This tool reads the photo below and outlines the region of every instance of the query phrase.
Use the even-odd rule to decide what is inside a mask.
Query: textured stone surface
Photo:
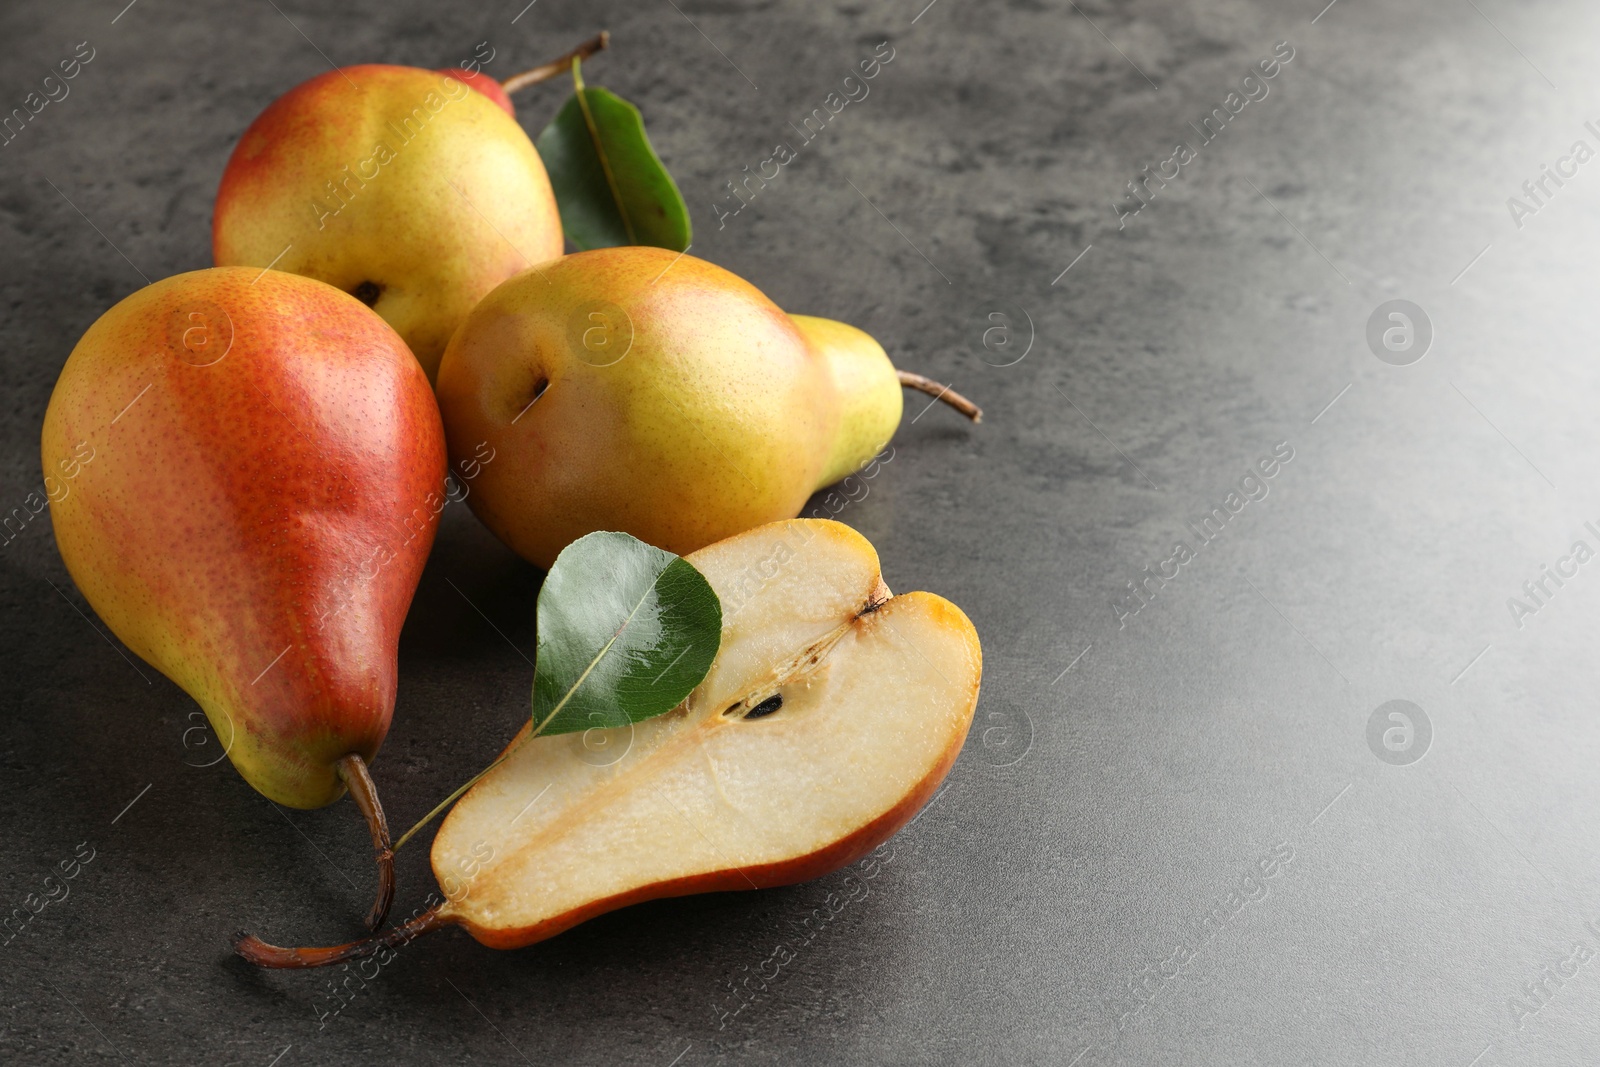
[[[1505,200],[1594,131],[1596,9],[1577,0],[1359,3],[1293,0],[935,2],[591,4],[442,5],[417,2],[109,4],[69,1],[0,7],[0,107],[11,109],[84,39],[96,56],[0,156],[0,507],[20,506],[39,483],[38,430],[56,371],[85,327],[144,280],[209,264],[209,201],[234,138],[273,95],[337,62],[453,63],[488,39],[501,77],[609,25],[615,45],[587,74],[640,104],[698,225],[694,252],[749,277],[787,308],[844,318],[874,332],[899,364],[954,381],[987,409],[976,429],[912,396],[892,461],[839,516],[875,540],[894,589],[931,588],[964,606],[984,639],[988,669],[978,723],[947,788],[870,879],[642,905],[524,951],[494,954],[453,931],[414,944],[319,1027],[328,975],[257,973],[227,958],[234,929],[314,943],[348,937],[369,896],[368,845],[348,803],[313,812],[276,811],[191,734],[191,701],[104,637],[59,563],[44,514],[0,549],[0,907],[18,906],[81,841],[96,851],[69,889],[0,951],[0,1059],[16,1063],[1074,1063],[1577,1063],[1592,1059],[1600,994],[1600,882],[1594,861],[1600,564],[1587,564],[1518,624],[1506,602],[1598,527],[1594,251],[1600,232],[1600,162],[1589,162],[1517,226]],[[527,710],[537,573],[452,507],[407,626],[396,724],[374,772],[402,827],[490,758]],[[1368,350],[1368,316],[1396,297],[1425,308],[1437,335],[1420,363],[1393,367]],[[1368,748],[1368,717],[1390,699],[1414,701],[1433,725],[1426,759],[1399,767]],[[791,129],[886,39],[895,58],[809,145]],[[1294,454],[1210,546],[1190,529],[1282,441]],[[1209,145],[1192,130],[1282,40],[1295,56]],[[1113,204],[1182,139],[1198,154],[1123,230]],[[720,229],[715,204],[781,140],[799,157]],[[1113,605],[1183,540],[1196,553],[1145,608],[1123,619]],[[400,915],[433,884],[420,847],[402,854]],[[535,130],[564,94],[547,86],[521,105]],[[1008,316],[1012,347],[984,348],[991,312]]]

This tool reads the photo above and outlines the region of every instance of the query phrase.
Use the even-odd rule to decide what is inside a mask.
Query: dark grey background
[[[188,730],[193,703],[108,638],[64,573],[43,514],[0,551],[1,908],[17,906],[83,840],[96,858],[0,955],[0,1059],[16,1063],[793,1063],[1428,1063],[1451,1067],[1594,1062],[1600,961],[1554,981],[1541,969],[1600,950],[1593,820],[1600,752],[1595,710],[1600,563],[1589,563],[1519,628],[1506,602],[1600,520],[1595,489],[1600,162],[1590,162],[1519,229],[1505,202],[1600,120],[1594,61],[1600,10],[1582,0],[1338,0],[1159,2],[661,2],[507,4],[238,2],[7,2],[0,12],[0,110],[9,110],[84,39],[98,56],[0,157],[0,507],[39,488],[38,430],[56,372],[88,324],[145,280],[209,265],[209,202],[235,137],[276,94],[336,63],[451,64],[488,39],[502,78],[608,26],[614,45],[586,73],[639,104],[698,224],[694,252],[749,277],[786,308],[850,320],[880,337],[897,363],[955,382],[988,412],[976,429],[911,394],[893,460],[841,517],[875,541],[895,590],[933,589],[963,606],[982,635],[988,668],[976,725],[945,792],[900,838],[869,890],[808,938],[800,925],[844,881],[637,906],[523,951],[494,953],[454,930],[417,942],[319,1028],[328,974],[258,973],[227,956],[234,929],[307,944],[347,939],[369,900],[370,850],[350,804],[292,813],[265,802]],[[536,572],[451,507],[402,641],[400,706],[374,773],[400,828],[484,764],[527,713]],[[886,38],[896,59],[756,201],[719,230],[711,204]],[[1113,203],[1284,39],[1296,57],[1151,205],[1119,231]],[[1113,603],[1280,441],[1295,458],[1145,609],[1120,623]],[[1367,348],[1367,318],[1391,298],[1420,304],[1437,334],[1420,363],[1392,367]],[[1368,749],[1368,716],[1395,698],[1422,707],[1434,731],[1425,759],[1395,766]],[[1280,842],[1295,858],[1201,946],[1201,924]],[[402,854],[399,915],[433,888],[422,847]],[[752,1000],[733,993],[782,943],[796,958]],[[566,93],[544,86],[520,101],[534,133]],[[985,328],[1010,327],[1012,347],[985,349]],[[1124,1019],[1142,975],[1151,1003]],[[1160,977],[1179,943],[1194,957]]]

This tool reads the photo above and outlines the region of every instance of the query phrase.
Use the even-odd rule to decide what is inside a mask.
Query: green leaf
[[[575,92],[537,139],[537,148],[551,179],[565,233],[581,249],[646,244],[682,252],[691,244],[691,225],[687,206],[646,135],[642,116],[635,106],[603,88],[585,88],[578,60],[573,61]]]
[[[538,598],[533,724],[536,735],[623,726],[665,713],[678,705],[707,674],[721,642],[721,606],[717,595],[705,578],[686,560],[623,533],[597,531],[578,540],[561,552],[548,574]]]
[[[679,705],[707,674],[720,646],[722,612],[719,598],[704,576],[685,560],[624,533],[596,532],[579,539],[561,552],[546,577],[537,602],[537,635],[532,729],[518,745],[538,735],[623,726],[662,714]],[[395,852],[445,809],[510,755],[511,749],[449,795],[394,843]]]

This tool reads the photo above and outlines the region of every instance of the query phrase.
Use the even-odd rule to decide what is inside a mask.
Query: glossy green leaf
[[[678,705],[707,674],[721,642],[721,607],[717,595],[705,578],[686,560],[623,533],[596,532],[579,539],[561,552],[548,574],[538,598],[533,720],[534,733],[552,734],[622,726],[665,713]]]
[[[564,232],[581,249],[647,244],[683,252],[692,240],[690,218],[683,198],[649,141],[640,112],[633,105],[605,89],[586,87],[574,60],[575,92],[535,142],[554,189]]]
[[[518,744],[538,735],[620,727],[662,714],[679,705],[708,672],[720,645],[722,613],[719,597],[704,576],[683,558],[649,545],[625,533],[596,532],[579,539],[561,552],[547,575],[537,602],[537,633],[532,729]],[[484,770],[455,790],[394,843],[395,852],[510,754],[509,749]]]

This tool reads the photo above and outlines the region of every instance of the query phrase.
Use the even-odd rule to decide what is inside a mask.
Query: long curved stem
[[[609,46],[609,31],[603,30],[598,34],[582,43],[564,55],[547,63],[507,78],[500,84],[507,94],[513,94],[525,87],[555,78],[569,72],[573,58],[586,59]]]
[[[901,385],[918,390],[943,401],[975,423],[981,422],[982,410],[974,403],[948,386],[943,385],[922,375],[899,369],[897,373]]]
[[[379,877],[379,890],[365,922],[368,931],[375,931],[380,928],[387,917],[393,901],[395,890],[393,851],[385,815],[374,784],[364,760],[359,754],[352,753],[337,761],[337,771],[366,820],[372,840]]]
[[[240,933],[235,939],[233,949],[242,958],[259,967],[277,969],[304,969],[331,965],[374,955],[383,950],[407,943],[416,937],[449,924],[451,920],[441,914],[440,907],[436,906],[408,921],[381,934],[339,946],[308,948],[284,948],[268,944],[250,933]]]

